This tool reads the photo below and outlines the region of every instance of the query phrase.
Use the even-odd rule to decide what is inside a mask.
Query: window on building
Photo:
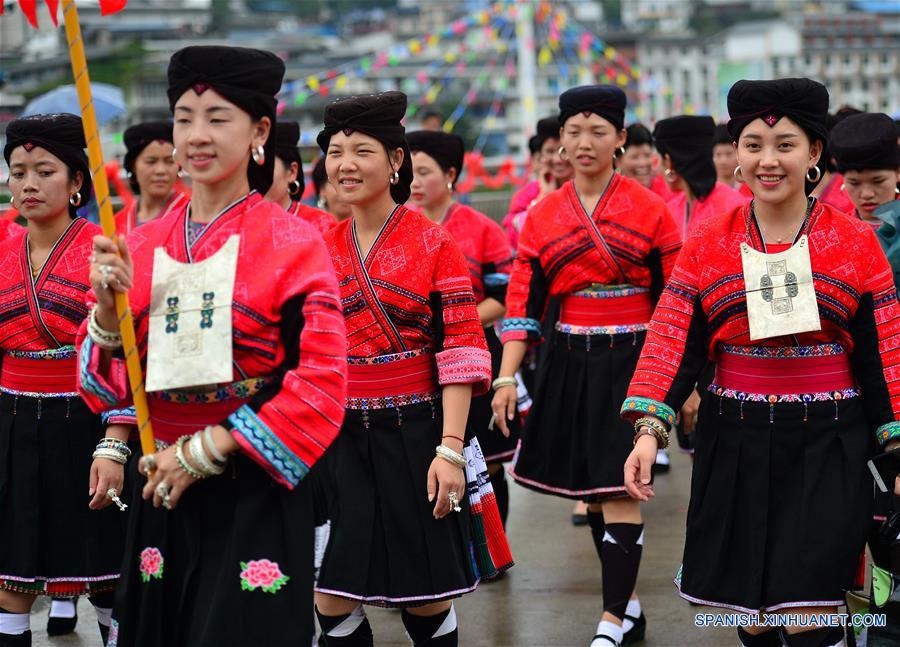
[[[861,81],[861,90],[865,92],[869,92],[869,80],[866,78],[862,78]]]

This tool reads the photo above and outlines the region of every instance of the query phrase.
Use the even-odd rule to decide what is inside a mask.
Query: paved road
[[[541,496],[514,485],[512,495],[509,535],[517,565],[502,581],[483,586],[457,603],[461,626],[461,647],[587,647],[600,613],[600,568],[588,529],[570,526],[571,503],[554,497]],[[677,596],[672,581],[680,561],[691,464],[685,456],[676,454],[671,473],[657,478],[657,498],[645,507],[646,535],[638,591],[648,619],[647,647],[724,647],[738,644],[734,630],[697,629],[692,622],[699,608],[692,607]],[[35,646],[71,647],[100,645],[94,615],[89,605],[82,601],[78,635],[49,640],[45,634],[46,607],[42,605],[34,614]],[[370,609],[369,614],[379,647],[408,647],[398,612]]]

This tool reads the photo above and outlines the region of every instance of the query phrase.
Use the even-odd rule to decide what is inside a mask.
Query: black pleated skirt
[[[609,498],[627,496],[624,486],[624,463],[632,449],[633,429],[619,414],[645,338],[645,332],[587,336],[557,332],[548,342],[547,355],[536,381],[533,407],[526,421],[511,473],[517,482],[534,490],[567,498],[597,501]]]
[[[865,420],[861,398],[809,403],[806,413],[802,403],[777,403],[771,411],[769,403],[723,398],[706,391],[695,439],[694,463],[683,564],[676,581],[682,596],[692,602],[750,612],[805,606],[837,606],[843,604],[845,590],[850,588],[865,540],[872,507],[872,480],[865,463],[874,448],[873,434]]]
[[[25,593],[63,596],[98,593],[116,588],[123,546],[125,524],[123,514],[114,505],[97,512],[89,509],[88,487],[93,451],[104,433],[100,417],[91,413],[80,398],[36,398],[0,394],[0,547],[0,588]]]
[[[521,430],[521,422],[517,411],[514,419],[508,422],[510,433],[509,437],[504,436],[496,424],[492,430],[488,428],[493,414],[491,404],[494,394],[492,389],[485,394],[472,398],[468,423],[468,435],[473,435],[477,437],[486,461],[490,463],[505,462],[511,460],[515,453]],[[502,358],[502,345],[493,327],[484,329],[486,339],[492,362],[492,375],[494,379],[498,377]]]
[[[146,479],[134,470],[130,520],[120,585],[117,592],[108,647],[174,647],[201,645],[258,646],[309,646],[313,636],[313,514],[308,484],[304,480],[292,491],[274,482],[260,466],[242,455],[235,454],[223,475],[196,482],[186,491],[173,511],[152,507],[152,502],[140,499]]]
[[[335,479],[326,487],[332,494],[330,537],[319,573],[316,591],[382,607],[412,607],[457,597],[474,590],[478,582],[472,560],[468,501],[461,501],[462,511],[437,520],[433,516],[434,503],[427,500],[427,473],[442,435],[441,401],[409,405],[396,409],[362,411],[348,410],[343,426],[333,448],[331,469],[318,475],[333,474]]]

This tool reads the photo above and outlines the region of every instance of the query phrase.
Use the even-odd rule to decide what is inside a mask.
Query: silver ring
[[[459,500],[456,492],[451,490],[448,494],[448,498],[452,506],[454,512],[461,512],[461,508],[459,505]]]
[[[169,497],[170,488],[168,484],[163,481],[158,484],[155,489],[155,492],[160,498],[165,499]]]
[[[96,254],[91,254],[89,258],[90,263],[96,263],[97,259],[97,258]]]
[[[497,414],[493,413],[490,419],[488,426],[488,430],[493,430],[496,422],[497,420]]]
[[[112,266],[105,264],[101,264],[98,269],[104,277],[109,276],[109,274],[111,274],[113,269]]]
[[[151,472],[156,470],[155,454],[149,454],[144,456],[140,460],[142,466],[145,472]]]
[[[171,510],[172,508],[170,496],[171,495],[167,494],[162,498],[162,503],[163,507],[167,510]]]

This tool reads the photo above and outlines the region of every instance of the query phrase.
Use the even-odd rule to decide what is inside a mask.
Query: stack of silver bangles
[[[204,430],[196,432],[191,436],[181,436],[176,443],[175,456],[180,467],[193,478],[198,480],[222,474],[225,470],[227,459],[215,446],[212,436],[212,426],[207,426]],[[189,444],[191,457],[196,465],[192,465],[184,455],[184,444]]]
[[[114,438],[107,437],[102,439],[98,444],[92,456],[94,459],[101,458],[105,458],[124,465],[130,457],[132,452],[128,446],[124,441]]]
[[[465,468],[467,466],[468,462],[464,456],[444,445],[438,445],[436,448],[436,456],[441,458],[459,467]]]
[[[97,306],[93,305],[89,315],[87,328],[88,334],[92,341],[105,350],[115,351],[122,347],[122,335],[118,332],[111,332],[104,329],[99,325],[96,318]]]

